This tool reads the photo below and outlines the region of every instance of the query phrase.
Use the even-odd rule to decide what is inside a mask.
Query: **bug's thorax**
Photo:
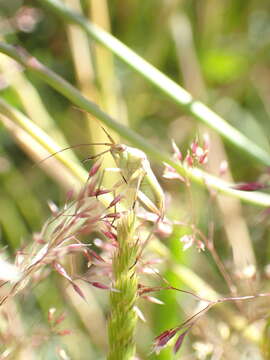
[[[164,193],[152,170],[148,159],[145,153],[139,149],[122,144],[115,144],[112,138],[111,141],[109,150],[114,160],[118,170],[121,174],[123,180],[128,191],[125,193],[126,199],[129,199],[129,206],[133,206],[138,197],[146,208],[155,213],[158,214],[159,218],[163,218],[164,214]],[[150,197],[152,194],[152,199],[149,199],[142,191],[142,182],[144,186],[150,190]]]
[[[144,163],[148,161],[144,152],[138,149],[124,145],[125,144],[114,144],[116,145],[112,145],[110,151],[116,163],[116,164],[123,172],[128,173],[128,176],[131,176],[133,172],[138,171],[136,170],[141,169],[144,167]]]

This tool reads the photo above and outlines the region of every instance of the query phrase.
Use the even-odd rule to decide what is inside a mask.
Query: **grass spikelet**
[[[108,360],[131,360],[135,354],[134,334],[137,320],[137,315],[134,307],[136,303],[137,297],[138,280],[135,270],[135,266],[138,254],[139,247],[135,232],[135,216],[133,211],[131,211],[122,216],[118,223],[117,230],[118,249],[116,251],[113,260],[113,269],[114,281],[113,288],[119,290],[116,292],[111,292],[110,298],[111,306],[111,313],[108,325],[108,331],[110,348],[108,356]]]

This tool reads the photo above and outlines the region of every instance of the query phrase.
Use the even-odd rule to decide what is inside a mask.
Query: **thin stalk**
[[[14,61],[7,57],[1,54],[0,61],[0,68],[2,73],[4,77],[10,85],[9,87],[16,93],[20,100],[24,110],[33,121],[35,123],[51,136],[63,147],[69,146],[65,138],[63,134],[59,129],[54,119],[50,115],[46,109],[44,105],[43,101],[37,90],[24,74]],[[78,160],[75,155],[76,154],[70,152],[67,156],[71,156],[71,159],[78,162]]]
[[[4,43],[0,43],[0,51],[11,57],[23,65],[28,69],[32,71],[76,105],[86,111],[91,113],[116,132],[135,146],[141,149],[148,154],[151,158],[160,162],[164,162],[172,166],[180,175],[185,176],[200,185],[217,190],[224,194],[232,196],[252,204],[265,207],[270,207],[270,195],[260,192],[255,192],[242,191],[234,189],[233,185],[207,173],[197,168],[187,168],[172,160],[170,156],[153,146],[137,133],[117,122],[94,103],[82,96],[78,90],[65,80],[42,64],[36,59],[23,51],[19,51],[16,47]],[[34,137],[38,137],[37,132]]]
[[[215,201],[220,209],[220,214],[223,218],[223,225],[227,240],[232,248],[234,267],[234,271],[240,274],[245,274],[247,267],[254,266],[254,271],[256,268],[256,261],[251,238],[249,234],[249,230],[242,212],[241,206],[238,199],[219,196],[214,196],[210,195],[210,201]],[[206,88],[198,59],[196,54],[192,26],[187,16],[178,14],[173,14],[170,22],[172,35],[175,43],[179,66],[186,89],[202,99],[207,99],[207,94]],[[211,149],[206,170],[212,173],[218,174],[222,160],[227,160],[226,152],[223,144],[218,134],[210,130],[210,137]],[[204,241],[212,255],[212,256],[229,287],[231,291],[232,295],[236,295],[236,288],[232,281],[216,251],[213,241],[210,236],[209,240],[205,238]],[[243,276],[243,280],[238,282],[237,286],[246,292],[250,291],[249,288],[252,282],[254,286],[256,282]],[[228,164],[228,168],[223,177],[224,180],[233,182],[233,178]],[[204,125],[199,126],[199,133],[204,133],[206,129]],[[238,241],[234,241],[237,237]]]
[[[75,23],[83,28],[89,36],[106,47],[133,69],[140,74],[149,82],[156,87],[178,105],[184,108],[185,111],[193,116],[200,121],[208,125],[216,131],[229,142],[264,165],[270,166],[270,157],[268,153],[259,147],[240,132],[229,124],[222,118],[201,102],[194,100],[191,94],[177,84],[122,43],[110,34],[90,22],[82,16],[72,11],[58,0],[37,0],[43,5],[47,6],[56,14],[68,22]]]
[[[189,268],[179,264],[173,266],[173,271],[179,280],[180,280],[196,293],[199,297],[206,299],[213,304],[227,302],[231,301],[246,300],[250,299],[258,295],[254,295],[245,297],[224,297],[218,293],[213,289],[201,278]],[[235,313],[232,309],[223,307],[215,309],[218,311],[224,316],[232,328],[239,332],[242,331],[244,337],[254,342],[255,343],[259,343],[262,336],[261,332],[258,329],[254,324],[249,324],[246,318],[240,315]],[[269,296],[264,294],[258,296]]]
[[[92,100],[98,104],[100,103],[100,95],[96,86],[97,78],[97,72],[94,66],[95,61],[92,47],[89,46],[89,40],[83,29],[73,24],[67,24],[66,27],[68,41],[73,62],[74,71],[77,79],[76,83],[83,96]],[[97,121],[93,121],[92,115],[88,113],[84,113],[85,128],[87,135],[91,142],[106,142],[107,138]],[[71,8],[81,14],[82,9],[80,0],[65,0],[70,8]],[[102,146],[96,145],[92,147],[92,153],[96,155],[106,149]],[[111,166],[108,164],[109,153],[107,157],[105,154],[102,166],[107,167]]]
[[[100,89],[101,103],[104,110],[117,119],[122,115],[119,107],[119,92],[117,84],[117,79],[115,73],[113,54],[108,50],[99,44],[95,43],[93,45],[93,51],[95,58],[97,77],[99,83]],[[94,23],[103,28],[106,32],[110,33],[111,29],[107,0],[91,0],[89,3],[89,18]],[[128,123],[123,119],[123,115],[119,120],[123,123]],[[84,29],[81,29],[86,36]],[[121,98],[121,102],[123,101]]]
[[[135,309],[137,298],[138,281],[134,265],[138,256],[139,252],[138,242],[135,236],[135,215],[132,210],[126,215],[122,216],[117,226],[117,233],[118,247],[113,258],[113,269],[114,279],[113,290],[110,295],[111,309],[111,313],[108,324],[109,348],[108,360],[133,360],[135,353],[135,344],[134,337],[137,320],[137,315]]]
[[[10,105],[3,99],[0,99],[0,112],[5,115],[11,120],[18,125],[28,134],[35,140],[45,149],[50,153],[54,153],[62,149],[48,134],[21,112]],[[79,180],[83,182],[87,176],[87,174],[78,161],[75,162],[70,159],[70,157],[62,153],[56,154],[56,158],[60,160],[65,167],[70,170],[72,174],[76,176]]]
[[[106,93],[103,92],[106,77],[109,84],[115,83],[110,77],[104,75],[112,75],[113,68],[112,54],[98,44],[94,47],[89,45],[89,40],[84,30],[73,24],[66,24],[67,35],[77,81],[78,87],[82,95],[92,100],[98,104],[102,104],[102,108],[111,115],[116,115],[116,95],[112,95],[112,85],[107,89]],[[88,137],[91,142],[100,143],[105,143],[108,139],[104,131],[99,125],[99,121],[93,121],[93,117],[90,113],[85,113],[85,130],[89,133]],[[80,0],[65,0],[68,6],[79,13],[83,13]],[[91,151],[93,155],[97,155],[108,148],[104,145],[97,145],[92,146]],[[106,168],[111,166],[111,157],[109,153],[104,155],[102,162],[102,168]],[[104,185],[109,186],[117,181],[118,177],[112,173],[109,180],[104,176]],[[119,141],[118,136],[115,132],[111,135],[115,141]],[[102,1],[100,0],[95,6],[99,7]],[[95,13],[93,8],[91,12],[92,17]],[[107,59],[108,57],[112,60],[108,63]],[[100,88],[96,86],[96,83],[100,84]]]
[[[37,163],[41,161],[48,153],[40,143],[38,142],[29,134],[18,125],[12,119],[5,116],[0,113],[0,121],[6,129],[12,135],[14,140],[20,147],[33,161]],[[78,180],[77,176],[81,173],[83,176],[83,168],[79,171],[75,177],[72,171],[61,163],[55,158],[46,165],[43,164],[44,171],[50,176],[57,182],[67,191],[71,190],[75,193],[79,192],[81,188],[81,184],[84,182],[87,177],[87,173],[85,169],[85,177]],[[75,164],[71,162],[71,166]]]

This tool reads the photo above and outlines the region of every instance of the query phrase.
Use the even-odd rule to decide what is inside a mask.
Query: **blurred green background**
[[[118,0],[65,0],[66,4],[105,29],[214,110],[265,150],[269,151],[270,75],[270,1],[240,0],[215,1],[175,0],[122,1]],[[221,162],[227,160],[230,168],[224,177],[237,182],[262,180],[268,181],[267,170],[239,150],[223,143],[219,136],[195,120],[100,45],[88,39],[83,31],[73,25],[66,24],[36,1],[0,0],[0,40],[22,46],[47,66],[73,84],[111,116],[140,134],[152,144],[167,151],[171,151],[171,138],[175,141],[184,154],[193,139],[206,133],[210,135],[210,159],[205,170],[218,175]],[[88,299],[87,305],[53,273],[43,281],[0,310],[1,351],[21,345],[20,350],[2,359],[65,359],[59,349],[66,349],[69,359],[104,359],[107,347],[106,332],[106,318],[108,314],[108,301],[106,292],[85,287]],[[148,322],[138,324],[138,358],[143,359],[269,359],[268,313],[267,302],[254,301],[237,306],[232,304],[212,310],[194,328],[178,355],[173,355],[171,348],[163,350],[159,355],[150,354],[152,340],[163,331],[180,323],[195,310],[196,303],[188,297],[171,291],[163,291],[156,295],[166,304],[162,305],[139,303]],[[266,291],[269,273],[269,233],[266,221],[261,222],[259,208],[240,204],[238,200],[215,196],[195,185],[191,187],[193,202],[193,210],[184,184],[162,178],[162,163],[152,165],[166,193],[168,217],[177,221],[190,221],[193,217],[197,226],[206,234],[214,223],[214,237],[216,249],[240,295],[253,294],[260,291]],[[31,234],[39,230],[50,214],[47,202],[52,199],[57,205],[62,205],[67,191],[75,186],[75,180],[60,167],[43,163],[43,170],[33,164],[46,155],[36,150],[30,151],[0,121],[0,230],[1,248],[12,258],[15,252],[31,239]],[[62,147],[73,144],[104,141],[104,135],[95,119],[80,112],[60,94],[32,74],[1,54],[0,59],[0,86],[1,98],[25,114],[49,134]],[[230,292],[210,252],[198,253],[195,248],[183,252],[179,238],[186,233],[186,229],[175,225],[172,235],[162,241],[164,261],[160,268],[163,275],[173,286],[200,291],[198,276],[219,293],[227,296]],[[72,334],[67,336],[48,336],[47,310],[52,307],[67,313],[64,327],[72,329]],[[100,147],[76,149],[76,155],[81,159],[100,151]],[[234,316],[239,316],[246,326],[251,323],[250,333],[246,335]],[[109,156],[105,164],[115,166]],[[111,134],[118,142],[117,134]],[[192,270],[191,275],[184,271]]]

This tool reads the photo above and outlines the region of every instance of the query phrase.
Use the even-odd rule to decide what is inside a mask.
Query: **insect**
[[[145,153],[139,149],[122,144],[116,144],[112,138],[105,129],[103,129],[111,142],[110,148],[109,150],[124,181],[127,185],[127,196],[130,200],[132,204],[135,204],[137,197],[146,208],[157,214],[160,218],[164,217],[165,198],[164,193],[157,179],[152,170],[148,159]],[[154,203],[142,190],[142,185],[152,193],[154,199]]]
[[[118,171],[123,179],[125,185],[125,197],[127,200],[130,207],[134,207],[137,199],[138,198],[144,207],[156,214],[161,220],[164,216],[165,198],[164,193],[157,179],[152,170],[148,159],[145,153],[139,149],[122,144],[116,143],[107,131],[102,126],[102,128],[110,142],[106,143],[98,143],[80,144],[62,149],[57,152],[52,154],[40,162],[42,162],[55,155],[66,150],[81,146],[98,145],[104,145],[110,148],[97,155],[85,159],[84,162],[98,157],[108,152],[110,152],[116,164],[117,168],[106,168],[102,171]],[[152,195],[153,201],[142,190],[143,187],[146,191]]]

